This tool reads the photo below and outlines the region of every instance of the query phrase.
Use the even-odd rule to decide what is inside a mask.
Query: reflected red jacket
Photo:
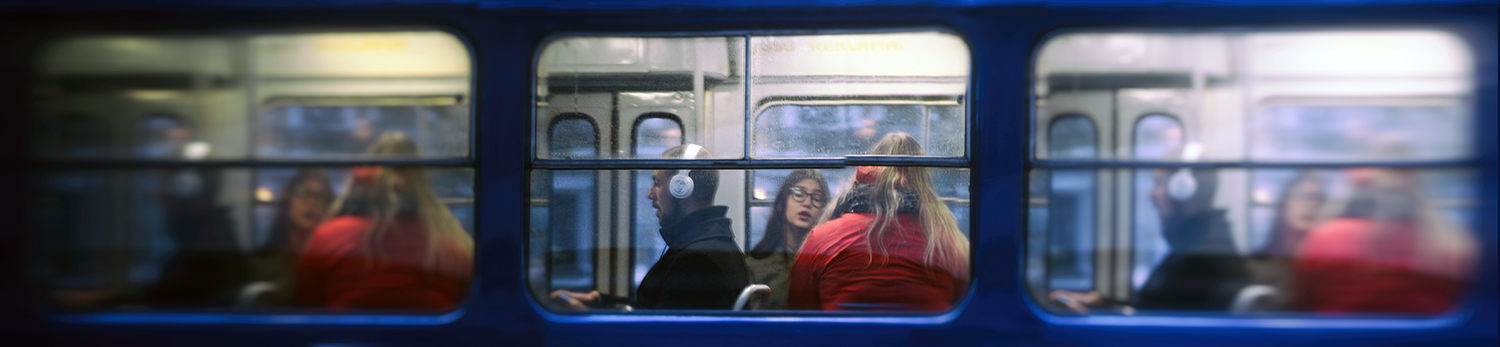
[[[358,216],[340,216],[319,226],[307,243],[297,265],[295,282],[297,303],[301,306],[335,309],[399,309],[444,310],[455,308],[467,290],[468,278],[449,274],[467,274],[469,269],[448,269],[438,272],[424,270],[422,266],[427,244],[425,228],[416,218],[398,218],[394,228],[385,239],[383,256],[370,256],[368,251],[359,245],[374,223],[369,218]],[[454,245],[452,252],[458,251]]]
[[[1295,297],[1300,309],[1321,312],[1439,313],[1453,307],[1465,283],[1453,273],[1465,267],[1467,260],[1456,257],[1445,259],[1427,259],[1426,264],[1447,264],[1437,268],[1423,269],[1415,245],[1417,241],[1415,228],[1408,224],[1389,225],[1389,235],[1374,241],[1379,226],[1372,221],[1354,218],[1342,218],[1325,223],[1309,233],[1299,253],[1295,265]]]
[[[789,281],[788,306],[796,310],[944,310],[951,306],[966,286],[953,276],[950,270],[923,265],[923,259],[927,242],[917,214],[898,214],[896,222],[884,235],[886,256],[873,255],[864,231],[875,221],[872,213],[846,213],[814,229],[810,233],[802,250],[794,262]]]

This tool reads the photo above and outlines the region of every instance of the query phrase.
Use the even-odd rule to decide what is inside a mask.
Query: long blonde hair
[[[372,207],[367,215],[375,222],[360,241],[362,248],[370,259],[385,259],[384,239],[394,232],[412,232],[400,229],[396,222],[396,217],[402,209],[401,192],[409,193],[415,205],[415,212],[426,232],[426,246],[422,267],[426,271],[464,278],[471,277],[473,240],[464,230],[462,226],[435,194],[425,168],[409,166],[396,167],[381,167],[379,173],[367,187]],[[372,157],[417,157],[421,155],[413,141],[402,132],[388,132],[381,135],[366,151]],[[330,208],[331,213],[340,213],[351,194],[347,193],[337,199]],[[355,180],[351,178],[347,184],[345,191],[350,192]]]
[[[907,190],[915,193],[918,200],[918,216],[928,242],[925,249],[923,262],[930,267],[949,269],[954,277],[964,280],[969,279],[969,240],[960,230],[952,213],[935,192],[929,169],[925,167],[879,167],[871,185],[870,202],[875,221],[866,230],[866,240],[873,250],[882,255],[886,254],[883,236],[889,227],[901,227],[894,222],[902,204],[903,195],[899,190]],[[912,135],[900,132],[886,134],[869,153],[876,155],[920,156],[924,154],[920,144]],[[855,179],[836,201],[843,204],[849,198],[859,180]],[[838,207],[834,206],[828,206],[820,220],[830,220]]]

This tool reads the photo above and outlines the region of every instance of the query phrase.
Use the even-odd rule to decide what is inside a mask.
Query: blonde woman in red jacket
[[[393,309],[446,310],[455,307],[465,294],[471,279],[473,240],[434,192],[424,167],[355,167],[347,193],[331,206],[334,216],[316,229],[304,248],[296,270],[296,298],[299,305],[335,309]],[[403,133],[384,133],[367,151],[372,157],[415,157],[419,155],[415,143]]]
[[[922,167],[859,167],[854,181],[831,208],[825,208],[825,223],[812,230],[793,265],[789,288],[789,305],[791,309],[822,310],[945,310],[963,295],[969,280],[969,240],[961,232],[951,212],[933,190],[929,169]],[[870,154],[915,156],[923,154],[917,139],[905,133],[886,134]]]

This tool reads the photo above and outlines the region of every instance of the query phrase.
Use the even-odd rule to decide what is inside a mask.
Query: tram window
[[[556,119],[580,118],[599,126],[599,156],[574,156],[554,143],[559,135],[536,131],[537,150],[532,172],[528,286],[542,306],[557,313],[620,312],[648,313],[666,309],[727,310],[748,276],[774,287],[768,296],[751,298],[751,309],[937,311],[949,309],[968,282],[970,168],[953,166],[953,158],[966,158],[969,116],[964,105],[968,81],[968,49],[956,35],[929,33],[906,33],[775,36],[681,38],[569,37],[550,41],[538,57],[536,124],[559,124]],[[863,213],[877,175],[899,171],[911,178],[900,186],[903,213],[913,214],[921,195],[943,249],[930,266],[943,269],[923,275],[950,276],[930,281],[944,294],[893,298],[880,302],[793,302],[790,275],[800,247],[791,246],[837,205],[850,209],[837,214]],[[696,199],[670,197],[663,190],[684,162],[738,158],[739,170],[690,169],[691,174],[715,178],[694,179],[694,193],[710,191],[716,207],[695,210],[723,213],[728,220],[713,238],[674,239],[674,209]],[[544,254],[557,239],[579,232],[578,220],[597,222],[591,283],[582,289],[548,281],[564,272]],[[598,182],[597,208],[587,211],[568,208],[556,189],[574,172]],[[886,153],[868,160],[900,160],[900,168],[868,166],[833,169],[797,169],[797,163],[807,159],[832,160],[873,153],[876,144],[888,136]],[[694,247],[672,242],[712,240],[716,252],[734,256],[678,263],[681,254],[701,256]],[[673,288],[737,282],[737,287],[713,291],[673,292],[663,304],[663,278],[684,283]],[[652,169],[622,169],[603,159],[640,159]],[[660,275],[678,267],[695,268],[713,265],[718,271],[696,270],[696,276]],[[709,154],[688,158],[670,151],[682,151],[695,144]],[[675,159],[684,161],[648,161],[643,159]],[[579,131],[570,137],[591,137]]]
[[[475,174],[469,164],[429,167],[412,159],[470,159],[469,50],[450,33],[427,31],[296,34],[86,36],[60,39],[45,46],[38,61],[35,123],[57,138],[38,138],[36,154],[48,169],[32,174],[31,240],[26,281],[39,299],[66,313],[198,311],[428,313],[454,309],[464,300],[472,276]],[[429,293],[421,295],[364,295],[370,291]],[[370,166],[350,166],[339,159],[371,161]],[[368,235],[374,246],[362,246],[361,235]],[[392,286],[404,277],[422,280]]]
[[[1181,311],[1234,312],[1305,312],[1420,317],[1448,313],[1473,283],[1478,256],[1471,230],[1477,222],[1476,167],[1448,161],[1473,159],[1471,53],[1458,37],[1438,30],[1385,30],[1253,31],[1181,33],[1072,33],[1055,36],[1041,46],[1035,62],[1035,118],[1047,127],[1038,127],[1029,186],[1026,281],[1036,300],[1055,314],[1164,314]],[[1317,168],[1294,168],[1310,162],[1326,164]]]

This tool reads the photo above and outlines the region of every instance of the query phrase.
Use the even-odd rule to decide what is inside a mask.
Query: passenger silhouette
[[[145,292],[144,300],[147,305],[157,307],[229,307],[249,275],[248,259],[238,246],[229,209],[218,202],[221,179],[216,169],[176,168],[156,172],[156,193],[161,208],[165,213],[165,227],[177,250],[163,265],[157,283]],[[198,159],[203,153],[188,154],[186,150],[194,137],[193,130],[186,121],[176,115],[158,114],[144,118],[138,130],[136,153],[142,157],[165,160]]]

